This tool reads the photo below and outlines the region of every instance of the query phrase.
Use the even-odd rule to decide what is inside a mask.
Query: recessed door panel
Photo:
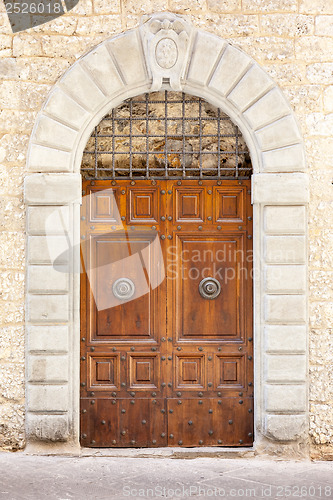
[[[210,338],[241,338],[241,324],[240,309],[243,300],[241,283],[242,277],[239,271],[242,266],[242,234],[226,235],[217,236],[212,233],[200,235],[196,234],[177,234],[178,260],[178,275],[183,277],[175,282],[175,295],[176,311],[174,319],[177,325],[178,338],[191,338],[195,339]],[[218,294],[215,298],[208,295],[201,295],[199,284],[211,277],[217,281],[216,285],[220,288]]]
[[[141,188],[134,188],[130,187],[128,191],[128,203],[129,223],[136,223],[138,222],[143,223],[147,222],[156,223],[159,217],[158,192],[156,188],[151,187]]]
[[[102,222],[115,223],[119,222],[119,189],[108,188],[103,190],[94,187],[90,187],[87,191],[87,194],[89,202],[89,218],[90,222]]]
[[[224,186],[215,188],[214,193],[216,201],[215,206],[215,221],[227,223],[234,222],[242,223],[246,221],[246,186],[241,186],[233,187]]]
[[[93,391],[103,389],[110,390],[119,389],[120,383],[120,364],[119,355],[115,354],[105,353],[106,354],[100,353],[96,355],[94,353],[87,353],[88,375],[88,388]]]
[[[203,188],[198,188],[193,186],[190,188],[176,188],[175,193],[175,204],[176,222],[204,222],[204,214],[205,210],[204,199],[205,192]]]
[[[108,337],[123,339],[134,337],[149,337],[153,335],[155,296],[156,292],[151,290],[148,278],[149,274],[153,274],[154,260],[154,253],[149,251],[154,238],[141,237],[139,233],[131,236],[131,241],[123,230],[112,234],[96,235],[90,239],[90,253],[88,274],[92,293],[90,295],[91,319],[90,330],[91,338]]]

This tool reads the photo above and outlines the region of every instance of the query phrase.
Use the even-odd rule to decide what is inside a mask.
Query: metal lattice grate
[[[81,171],[84,178],[88,179],[171,178],[250,178],[252,171],[250,156],[246,144],[237,126],[221,111],[202,99],[181,93],[165,92],[147,94],[127,100],[102,119],[91,136],[84,151]]]

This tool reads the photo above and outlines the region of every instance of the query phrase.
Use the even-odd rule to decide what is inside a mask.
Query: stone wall
[[[50,88],[74,61],[98,43],[114,34],[137,25],[142,14],[155,11],[166,10],[188,15],[191,22],[196,26],[221,36],[253,57],[274,79],[282,89],[294,108],[304,136],[308,156],[311,194],[309,232],[310,367],[310,431],[313,456],[326,456],[333,451],[333,395],[332,334],[331,319],[333,315],[332,277],[333,271],[333,214],[331,186],[332,178],[333,141],[331,137],[333,129],[333,5],[325,0],[149,0],[139,3],[132,0],[80,0],[78,6],[64,16],[41,26],[13,35],[2,3],[0,41],[0,161],[0,185],[1,201],[0,222],[0,389],[0,446],[14,450],[24,445],[24,339],[23,332],[24,310],[23,304],[24,286],[24,212],[22,202],[22,178],[24,174],[28,140],[37,114]]]

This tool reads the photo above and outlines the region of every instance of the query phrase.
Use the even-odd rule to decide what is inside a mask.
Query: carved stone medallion
[[[172,68],[176,64],[178,57],[178,50],[175,42],[170,38],[163,38],[157,43],[155,51],[156,59],[157,63],[161,68],[168,69]]]

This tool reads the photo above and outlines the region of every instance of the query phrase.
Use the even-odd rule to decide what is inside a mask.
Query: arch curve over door
[[[71,440],[78,444],[78,424],[79,278],[75,273],[80,256],[74,244],[79,243],[78,226],[81,185],[80,168],[83,149],[93,129],[108,111],[130,97],[154,90],[167,89],[178,90],[201,97],[222,110],[238,125],[249,148],[253,165],[252,194],[255,220],[254,229],[256,281],[255,288],[255,366],[257,389],[255,409],[258,441],[266,436],[274,440],[290,441],[302,439],[306,428],[306,301],[304,288],[296,289],[291,276],[305,276],[305,218],[308,196],[303,144],[292,110],[278,87],[253,59],[221,38],[197,29],[180,16],[165,12],[145,17],[139,27],[103,42],[76,62],[55,85],[37,118],[30,142],[28,160],[28,174],[25,180],[25,200],[29,208],[28,274],[33,273],[33,266],[52,263],[50,251],[44,242],[47,225],[40,223],[50,218],[51,207],[58,207],[61,214],[49,230],[53,248],[70,241],[74,249],[70,254],[67,280],[50,280],[37,287],[29,280],[27,299],[27,328],[30,345],[34,346],[27,360],[30,377],[27,386],[27,440],[62,441]],[[50,367],[43,380],[35,380],[33,367],[37,352],[45,357],[45,365]],[[272,264],[280,266],[282,280],[270,279]],[[288,250],[297,239],[298,252],[289,259]],[[296,330],[299,341],[297,347],[287,340]],[[42,331],[47,331],[51,340],[49,344],[43,343]],[[31,216],[37,210],[39,219]],[[294,365],[294,372],[287,368]]]

